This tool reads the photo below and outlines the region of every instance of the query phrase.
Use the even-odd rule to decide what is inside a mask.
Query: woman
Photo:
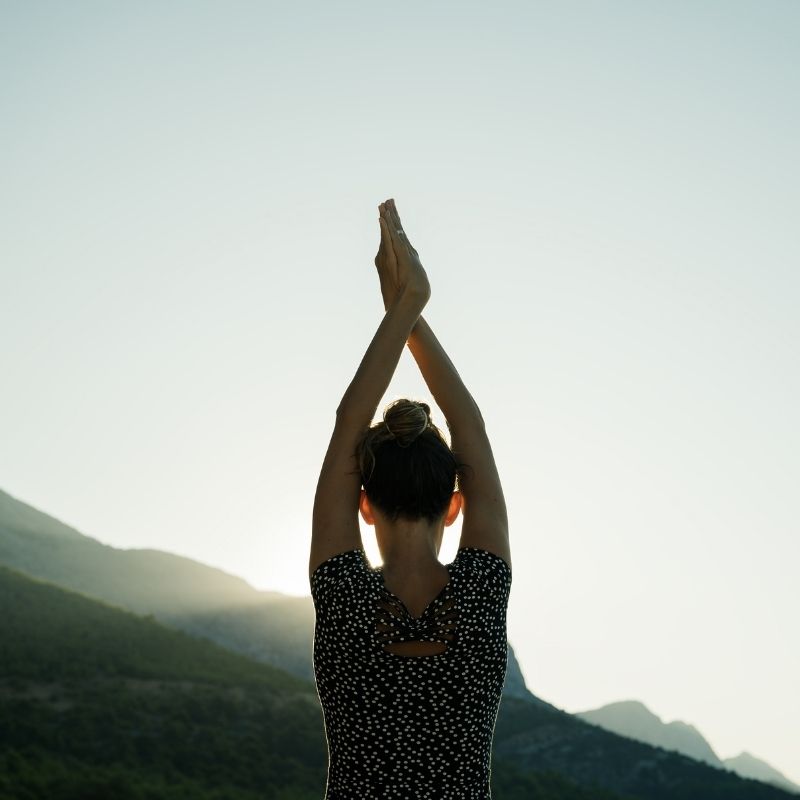
[[[379,205],[381,241],[375,260],[386,313],[338,407],[334,429],[321,470],[315,496],[309,574],[315,610],[314,665],[329,751],[326,800],[407,800],[411,798],[483,800],[490,798],[490,763],[492,739],[507,663],[506,612],[511,582],[510,549],[504,496],[482,416],[452,363],[421,315],[431,293],[427,275],[401,224],[393,199]],[[429,405],[402,399],[388,406],[380,423],[369,427],[407,343],[448,425],[452,451],[431,421]],[[464,513],[460,546],[453,562],[444,566],[437,558],[445,528],[454,522],[460,511]],[[383,566],[371,569],[363,549],[358,522],[358,510],[367,524],[374,525]]]

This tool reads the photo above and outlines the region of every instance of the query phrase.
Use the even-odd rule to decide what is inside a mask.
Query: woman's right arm
[[[446,352],[424,318],[420,316],[408,339],[408,345],[437,404],[444,414],[450,432],[452,449],[457,459],[465,465],[459,482],[463,500],[463,522],[460,546],[482,548],[499,556],[511,565],[507,511],[502,487],[482,414]]]

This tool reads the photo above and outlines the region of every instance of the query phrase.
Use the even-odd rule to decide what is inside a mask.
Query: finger
[[[418,259],[419,255],[417,250],[411,242],[406,231],[403,228],[399,217],[395,209],[395,214],[394,218],[396,222],[398,230],[402,230],[402,234],[397,235],[399,239],[403,244],[407,251]]]
[[[393,253],[393,247],[391,233],[390,231],[391,227],[387,222],[385,218],[381,217],[379,221],[381,232],[381,249],[388,253]]]
[[[395,230],[402,229],[402,226],[393,199],[386,200],[386,207],[388,211],[389,217],[393,226]]]
[[[391,201],[391,207],[396,219],[399,224],[402,224],[399,215],[394,198],[392,198]]]
[[[404,229],[395,205],[394,199],[391,199],[389,203],[394,226],[396,231],[401,231],[397,235],[400,240],[409,248],[411,248],[411,244],[408,238],[408,236]]]
[[[393,220],[392,213],[388,202],[383,204],[383,212],[382,216],[384,221],[386,224],[388,229],[391,230],[394,223]]]
[[[386,236],[384,232],[384,225],[382,215],[379,219],[379,224],[380,238],[378,252],[375,261],[377,267],[386,259],[386,246],[385,242]]]
[[[382,224],[382,236],[385,229],[385,231],[389,242],[391,242],[392,238],[391,234],[393,229],[393,223],[387,200],[379,206],[381,212],[379,220]]]
[[[409,251],[417,256],[417,252],[410,240],[407,233],[404,228],[393,200],[392,201],[392,207],[396,223],[398,229],[402,230],[402,234],[400,237]]]
[[[385,257],[384,250],[384,237],[382,227],[379,220],[379,227],[381,236],[378,249],[377,254],[375,258],[375,264],[377,268]]]
[[[392,229],[395,231],[397,239],[410,251],[416,252],[411,244],[407,234],[404,229],[395,205],[394,199],[389,199],[388,204],[392,220]],[[401,231],[401,233],[397,233],[397,231]]]
[[[401,229],[392,206],[391,199],[389,199],[382,204],[384,211],[383,217],[385,221],[393,242],[399,243],[402,236],[396,232]]]
[[[389,237],[390,242],[398,249],[402,243],[402,237],[396,233],[399,228],[392,211],[390,201],[387,200],[383,205],[384,212],[382,216],[382,223]]]

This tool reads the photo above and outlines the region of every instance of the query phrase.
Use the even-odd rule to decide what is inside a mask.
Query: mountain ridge
[[[289,673],[314,685],[311,661],[314,615],[311,599],[280,596],[260,603],[230,602],[229,590],[240,591],[241,587],[204,570],[180,556],[161,557],[162,551],[140,550],[137,558],[78,533],[78,539],[32,529],[32,506],[23,514],[24,526],[17,525],[20,514],[2,515],[9,505],[9,494],[0,505],[0,562],[17,561],[45,574],[31,576],[137,614],[146,613],[164,624]],[[609,732],[565,712],[535,696],[526,685],[513,649],[509,644],[508,668],[497,725],[496,749],[514,786],[522,786],[532,774],[541,775],[561,776],[595,792],[608,792],[651,800],[706,800],[713,796],[750,800],[786,796],[756,781],[727,777],[734,775],[681,756],[666,754],[654,756],[651,747]],[[179,581],[163,566],[172,565],[183,571]],[[591,753],[619,754],[610,759],[595,759]],[[662,795],[665,777],[669,776],[670,795]],[[660,763],[656,773],[640,765]],[[162,583],[170,583],[167,594],[157,591]],[[109,566],[115,580],[109,582],[104,567]],[[64,587],[61,580],[77,584],[82,588]],[[579,791],[564,784],[558,791]],[[10,565],[25,574],[26,568]],[[713,794],[724,787],[725,795]]]
[[[757,779],[793,793],[800,794],[800,787],[767,762],[745,752],[734,758],[721,759],[699,730],[693,725],[681,720],[665,722],[640,701],[630,699],[609,703],[595,709],[575,713],[575,716],[619,735],[679,753],[709,764],[719,769],[731,770],[743,777]]]

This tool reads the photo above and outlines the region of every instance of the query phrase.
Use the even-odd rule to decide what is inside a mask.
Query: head
[[[429,525],[436,525],[444,520],[448,525],[454,521],[460,508],[460,496],[456,496],[459,472],[461,467],[441,432],[431,421],[428,404],[400,398],[389,404],[384,411],[383,420],[367,429],[361,439],[356,452],[364,490],[370,508],[379,513],[389,522],[425,520]]]

